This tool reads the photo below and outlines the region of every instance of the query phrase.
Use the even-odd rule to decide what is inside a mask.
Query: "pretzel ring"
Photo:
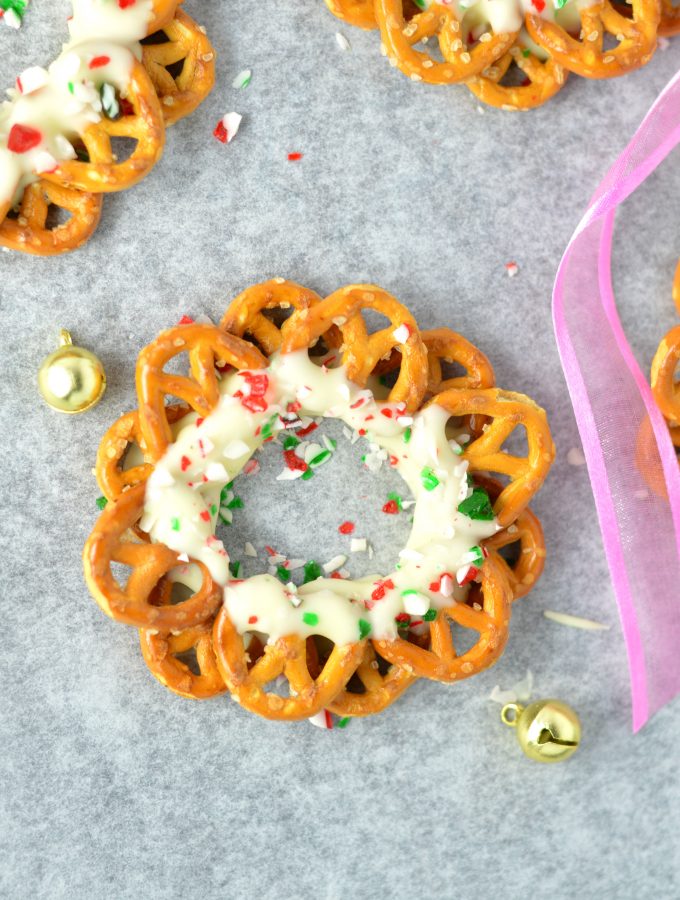
[[[102,200],[99,195],[74,190],[50,183],[41,179],[27,186],[24,191],[16,218],[10,217],[0,207],[0,246],[36,255],[49,256],[74,250],[86,242],[97,227],[101,216]],[[71,215],[68,221],[47,226],[50,207],[63,210]]]
[[[162,634],[150,629],[140,629],[140,644],[145,662],[156,679],[176,694],[191,699],[207,699],[225,693],[227,688],[220,674],[212,644],[212,623],[208,622],[187,629],[177,634]],[[181,655],[194,650],[200,674],[195,674],[186,663],[177,658]]]
[[[466,85],[477,98],[486,104],[505,110],[527,110],[540,106],[557,93],[566,83],[568,72],[550,56],[545,60],[541,60],[518,40],[511,49],[492,65],[466,81]],[[513,64],[525,74],[528,83],[523,85],[505,85],[501,83]]]
[[[331,12],[338,18],[362,29],[369,30],[377,28],[377,24],[375,16],[373,0],[325,0],[326,4]]]
[[[354,690],[351,684],[346,685],[328,706],[330,711],[340,716],[363,717],[381,712],[399,698],[416,679],[415,675],[403,667],[391,662],[385,675],[380,674],[378,660],[371,642],[366,642],[363,656],[354,673],[354,679],[360,682],[361,691]]]
[[[459,82],[476,74],[492,64],[512,46],[519,32],[496,34],[489,32],[473,47],[468,48],[465,30],[450,8],[437,3],[406,21],[403,0],[375,0],[375,17],[380,27],[383,44],[389,60],[413,80],[436,84],[450,84]],[[413,44],[437,35],[445,62],[438,62],[428,54],[413,49]]]
[[[195,21],[178,8],[174,16],[159,32],[143,41],[142,62],[160,99],[166,126],[170,125],[187,116],[199,106],[212,90],[215,78],[215,51],[206,35]],[[174,76],[171,70],[181,63],[181,70]]]
[[[526,27],[532,39],[547,51],[562,66],[582,76],[592,78],[609,78],[621,75],[640,67],[649,61],[656,48],[657,29],[660,17],[660,0],[631,0],[632,18],[620,15],[608,0],[604,0],[589,7],[579,9],[582,27],[580,39],[572,38],[562,27],[551,21],[528,14],[526,18]],[[605,49],[603,44],[606,33],[618,41],[618,47]]]

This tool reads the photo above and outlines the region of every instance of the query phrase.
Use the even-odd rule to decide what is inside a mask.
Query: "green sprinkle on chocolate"
[[[367,621],[363,619],[358,619],[359,632],[360,640],[365,639],[371,631],[371,624]]]
[[[426,491],[431,491],[433,490],[441,483],[431,468],[426,466],[422,469],[420,474],[421,482]]]
[[[409,425],[405,430],[403,435],[403,439],[404,443],[408,444],[410,442],[412,434],[412,429]]]
[[[171,529],[174,531],[179,531],[180,529],[180,521],[179,517],[172,517],[171,520]]]
[[[389,500],[391,500],[395,502],[399,510],[401,511],[403,510],[402,501],[402,497],[398,493],[394,492],[390,492],[387,496]]]
[[[433,621],[437,616],[437,609],[429,609],[422,617],[424,621]]]
[[[461,502],[458,506],[458,511],[473,520],[490,521],[494,519],[494,511],[489,497],[487,493],[483,488],[475,487],[471,496]]]
[[[319,620],[319,616],[315,613],[309,612],[305,612],[302,616],[303,623],[309,626],[314,626],[318,624]]]

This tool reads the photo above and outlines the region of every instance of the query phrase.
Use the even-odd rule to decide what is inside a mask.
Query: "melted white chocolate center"
[[[72,0],[73,15],[68,24],[71,38],[60,55],[47,69],[34,65],[19,76],[14,87],[7,91],[10,99],[0,104],[0,209],[19,201],[25,187],[47,172],[55,171],[60,161],[74,159],[76,155],[73,144],[91,124],[98,122],[102,116],[101,86],[109,85],[125,98],[135,56],[141,57],[140,40],[145,36],[152,14],[152,0],[136,0],[122,9],[117,0]]]
[[[305,351],[273,356],[266,370],[232,373],[221,382],[221,397],[214,411],[203,420],[190,413],[179,422],[174,439],[147,482],[142,529],[180,554],[204,563],[214,580],[225,588],[223,601],[238,632],[258,631],[272,641],[287,634],[321,634],[337,644],[353,643],[363,636],[392,639],[398,634],[397,616],[404,612],[417,617],[465,599],[467,587],[461,584],[475,559],[479,566],[479,542],[498,531],[496,520],[476,521],[459,512],[458,505],[470,495],[465,463],[445,434],[449,414],[436,404],[410,416],[402,405],[377,401],[370,390],[362,389],[348,379],[343,367],[329,369],[312,363]],[[339,419],[386,450],[415,497],[412,531],[392,574],[358,579],[321,578],[297,588],[264,574],[241,580],[230,577],[228,554],[215,534],[221,489],[237,476],[268,435],[286,427],[295,414]],[[201,582],[197,567],[189,565],[175,572],[175,578],[195,588]]]

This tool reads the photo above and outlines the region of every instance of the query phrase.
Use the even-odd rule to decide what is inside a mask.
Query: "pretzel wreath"
[[[55,159],[53,167],[29,173],[29,182],[14,199],[0,203],[0,246],[37,255],[55,255],[81,247],[95,231],[101,216],[103,194],[127,189],[146,177],[161,157],[165,141],[165,128],[193,112],[209,93],[214,83],[215,52],[201,27],[179,8],[177,0],[154,0],[143,44],[141,62],[124,45],[98,40],[93,42],[88,56],[87,44],[77,44],[72,49],[92,59],[92,80],[82,86],[96,99],[106,88],[109,92],[107,103],[93,106],[93,121],[64,135],[75,149],[76,159]],[[108,47],[117,54],[129,54],[129,75],[125,84],[113,84],[106,81],[105,61]],[[127,158],[118,161],[114,142],[121,139],[133,141],[133,150]],[[121,16],[134,9],[135,2],[121,5]],[[20,145],[14,152],[23,153],[25,149]]]
[[[368,716],[386,709],[420,677],[446,682],[468,678],[496,662],[507,643],[512,601],[529,593],[541,575],[546,550],[540,524],[527,505],[545,479],[555,453],[544,412],[526,397],[496,388],[493,371],[485,355],[457,332],[442,328],[421,332],[409,310],[382,288],[368,284],[346,286],[324,298],[293,282],[276,279],[245,289],[231,302],[218,327],[188,322],[165,331],[140,353],[137,368],[138,409],[122,416],[105,434],[97,456],[96,475],[107,502],[83,550],[85,577],[93,597],[110,618],[138,627],[143,658],[157,680],[179,696],[202,700],[227,693],[243,708],[269,719],[289,721],[313,717],[325,710],[343,718]],[[428,590],[445,592],[425,616],[405,611],[396,616],[392,635],[373,634],[364,620],[355,639],[332,640],[319,616],[307,616],[305,633],[292,630],[272,637],[249,624],[239,625],[227,598],[232,587],[249,584],[231,575],[223,588],[207,558],[202,562],[153,538],[146,516],[147,481],[166,467],[185,428],[204,428],[221,405],[223,387],[232,383],[258,385],[254,400],[260,402],[277,366],[302,358],[320,380],[337,369],[357,398],[350,410],[374,403],[390,420],[396,413],[409,422],[431,410],[460,458],[454,463],[468,473],[467,504],[490,504],[473,517],[471,534],[483,534],[475,561],[453,576],[444,572]],[[382,599],[388,579],[370,582],[370,600],[355,600],[371,580],[346,580],[312,581],[300,595],[303,602],[317,590],[332,590],[366,618]],[[287,437],[304,429],[289,401]],[[451,627],[466,629],[474,638],[471,646],[463,647]],[[426,489],[436,488],[434,470],[426,472]],[[384,318],[380,328],[369,324],[376,312]],[[512,444],[519,431],[524,433],[523,449]],[[188,374],[181,374],[180,358],[188,360]],[[416,444],[404,457],[422,452]]]
[[[463,83],[484,103],[506,110],[527,110],[541,105],[563,88],[569,71],[588,78],[614,78],[647,64],[657,47],[657,34],[671,35],[680,31],[680,15],[670,0],[631,0],[630,5],[596,0],[586,8],[563,8],[572,1],[560,5],[542,0],[532,0],[530,13],[518,0],[495,0],[496,14],[507,12],[507,24],[514,24],[506,33],[496,33],[482,10],[479,15],[474,0],[462,9],[448,0],[426,0],[416,3],[405,0],[324,0],[330,11],[343,21],[364,29],[381,29],[382,51],[392,64],[413,80],[437,84]],[[440,56],[428,52],[428,40],[436,38]],[[422,42],[422,51],[415,47]]]

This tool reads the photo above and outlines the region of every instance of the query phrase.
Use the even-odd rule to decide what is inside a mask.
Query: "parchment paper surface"
[[[138,188],[107,199],[100,229],[84,250],[55,260],[0,254],[2,348],[2,685],[0,821],[0,895],[9,898],[466,898],[669,898],[678,895],[680,702],[665,708],[636,739],[631,736],[627,661],[585,469],[567,463],[567,453],[580,445],[553,341],[549,302],[556,266],[592,192],[680,61],[680,43],[672,44],[640,72],[605,84],[574,79],[544,109],[521,115],[482,109],[467,91],[416,85],[391,70],[378,51],[379,37],[340,25],[318,0],[242,4],[187,0],[186,10],[205,24],[219,54],[217,89],[199,111],[170,130],[164,159]],[[376,281],[409,305],[423,327],[452,325],[491,357],[501,386],[528,393],[547,408],[558,449],[555,468],[534,506],[544,522],[549,552],[545,578],[529,599],[516,604],[507,654],[493,670],[453,687],[420,682],[386,713],[332,732],[259,720],[224,698],[199,704],[173,696],[149,676],[133,630],[107,620],[88,596],[81,574],[80,551],[96,516],[97,487],[91,474],[97,443],[109,423],[134,404],[134,361],[141,347],[184,314],[219,318],[229,299],[249,284],[278,274],[325,293],[353,281]],[[348,447],[308,485],[287,492],[253,479],[241,491],[248,504],[229,539],[241,547],[245,531],[293,555],[325,559],[342,549],[336,525],[353,518],[376,545],[378,564],[388,566],[408,526],[379,512],[396,477],[369,479],[360,472],[358,449]],[[618,225],[614,273],[624,322],[645,370],[662,335],[675,322],[669,288],[679,249],[680,164],[675,156],[626,207]],[[531,668],[538,696],[558,696],[573,704],[583,719],[583,747],[565,766],[542,767],[525,760],[488,696],[495,683],[507,688]],[[61,417],[40,402],[35,373],[63,327],[102,357],[110,380],[105,400],[86,416]],[[0,81],[7,86],[23,68],[52,59],[64,37],[65,0],[35,1],[20,32],[0,27]],[[586,634],[544,619],[546,607],[610,623],[610,631]],[[238,138],[225,147],[210,136],[219,117],[234,109],[245,116]],[[253,83],[242,92],[230,87],[235,74],[251,67]],[[338,30],[351,41],[351,52],[338,49]],[[511,260],[520,268],[511,280],[503,265]]]

